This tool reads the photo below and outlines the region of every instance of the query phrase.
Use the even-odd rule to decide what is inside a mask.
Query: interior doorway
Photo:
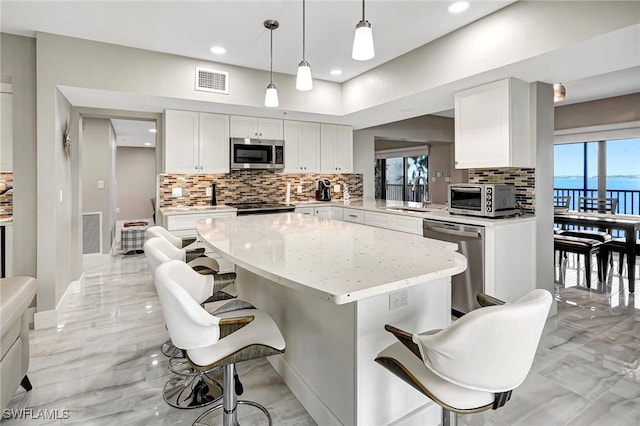
[[[102,110],[79,111],[81,119],[80,151],[81,155],[79,168],[81,184],[82,240],[83,254],[88,254],[84,247],[95,245],[96,238],[100,240],[100,250],[96,252],[104,255],[121,253],[121,230],[125,222],[134,221],[144,221],[151,225],[154,221],[154,209],[152,205],[157,193],[157,173],[159,161],[157,148],[161,139],[161,114]]]

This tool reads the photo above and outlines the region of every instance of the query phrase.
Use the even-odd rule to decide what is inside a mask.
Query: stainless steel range
[[[252,202],[230,203],[224,203],[228,206],[236,208],[238,215],[261,214],[291,212],[295,211],[295,206],[290,204],[261,201],[250,201]]]

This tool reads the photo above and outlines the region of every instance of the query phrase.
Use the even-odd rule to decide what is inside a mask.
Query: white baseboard
[[[35,312],[34,317],[34,329],[38,330],[57,327],[57,313],[64,304],[69,294],[78,294],[81,290],[84,279],[84,274],[83,272],[79,279],[71,282],[68,286],[58,303],[55,310],[51,310]]]
[[[295,369],[290,366],[281,355],[273,356],[267,358],[272,366],[291,390],[292,392],[314,420],[320,425],[341,425],[340,421],[298,373]]]

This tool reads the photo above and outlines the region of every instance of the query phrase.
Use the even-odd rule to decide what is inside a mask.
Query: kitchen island
[[[292,213],[204,219],[197,223],[198,234],[214,251],[236,265],[238,296],[272,315],[288,344],[285,354],[271,358],[270,362],[299,400],[318,424],[387,424],[409,415],[418,416],[422,424],[437,424],[440,419],[440,408],[422,396],[374,362],[376,354],[394,341],[394,337],[383,330],[384,324],[389,323],[408,330],[419,331],[446,327],[450,322],[450,277],[465,270],[467,260],[456,251],[457,245],[380,228]]]

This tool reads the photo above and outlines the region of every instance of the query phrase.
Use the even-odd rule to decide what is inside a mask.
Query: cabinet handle
[[[301,165],[300,170],[303,170],[303,167]]]
[[[195,168],[196,172],[198,170],[198,166],[196,164]]]
[[[353,218],[357,218],[357,215],[351,214],[348,215],[348,216]]]

